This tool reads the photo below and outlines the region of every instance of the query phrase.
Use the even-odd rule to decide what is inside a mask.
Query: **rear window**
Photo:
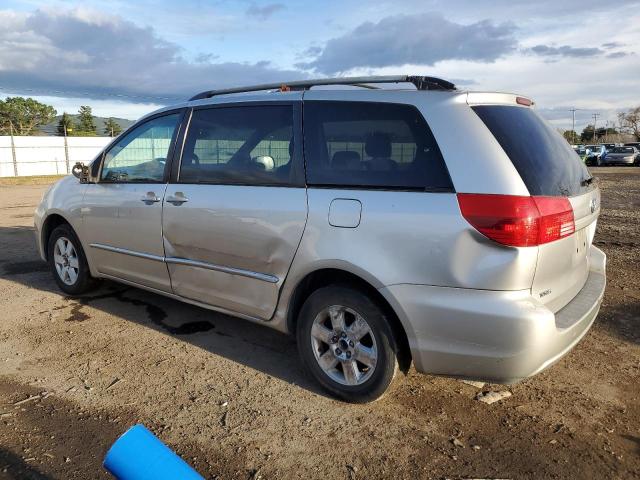
[[[563,137],[550,126],[532,109],[514,106],[474,106],[473,109],[492,133],[510,159],[526,185],[531,195],[560,196],[574,196],[585,192],[592,188],[584,180],[589,179],[591,176],[579,157]]]
[[[356,188],[409,189],[436,191],[452,191],[453,187],[437,144],[426,122],[418,110],[414,106],[382,103],[350,102],[304,101],[304,142],[308,185],[329,186],[340,186]]]
[[[634,153],[634,149],[631,147],[618,147],[620,148],[615,148],[613,151],[613,153],[630,153],[628,154]]]

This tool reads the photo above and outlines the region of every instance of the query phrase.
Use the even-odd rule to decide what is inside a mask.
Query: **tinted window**
[[[291,171],[293,148],[293,111],[291,106],[273,105],[275,106],[258,106],[228,107],[194,110],[187,135],[178,181],[192,183],[218,183],[241,184],[285,184],[289,182]]]
[[[441,154],[430,130],[421,114],[413,106],[390,104],[354,102],[318,102],[304,103],[305,156],[307,167],[307,180],[310,185],[328,185],[360,187],[443,190],[452,191],[452,185]]]
[[[590,178],[589,172],[579,157],[561,135],[550,126],[532,109],[514,106],[475,106],[473,109],[493,134],[511,160],[527,187],[531,195],[562,196],[573,196],[584,192],[593,187],[582,185],[583,180]]]
[[[163,180],[166,163],[173,136],[179,121],[181,114],[175,113],[147,121],[134,129],[122,138],[106,153],[103,164],[101,180],[111,182],[158,182]]]

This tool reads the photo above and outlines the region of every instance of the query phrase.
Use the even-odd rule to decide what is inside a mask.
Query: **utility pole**
[[[572,112],[572,143],[576,143],[575,124],[575,112],[579,109],[573,108],[568,110],[571,112]]]
[[[596,126],[597,118],[601,115],[598,113],[593,113],[592,116],[593,120],[594,118],[593,131],[593,142],[595,145],[596,141]]]

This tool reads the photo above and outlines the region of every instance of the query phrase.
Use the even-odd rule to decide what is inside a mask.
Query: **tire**
[[[97,281],[91,276],[85,254],[80,241],[70,225],[66,224],[62,224],[54,229],[49,238],[47,248],[47,254],[49,266],[52,274],[59,288],[68,295],[75,296],[80,295],[96,287]],[[70,250],[67,245],[71,245]]]
[[[382,309],[367,294],[344,285],[335,285],[318,289],[309,296],[302,307],[298,321],[296,334],[299,353],[306,368],[322,387],[335,396],[345,401],[353,403],[364,403],[376,400],[386,392],[398,369],[398,348],[389,323]]]

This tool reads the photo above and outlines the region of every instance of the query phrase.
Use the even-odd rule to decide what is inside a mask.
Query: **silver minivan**
[[[48,190],[34,215],[39,254],[48,261],[58,286],[69,295],[81,295],[103,277],[295,334],[302,360],[313,377],[331,393],[348,401],[365,403],[384,394],[397,371],[413,365],[419,372],[511,384],[542,371],[567,353],[587,332],[598,312],[605,287],[605,254],[592,244],[600,208],[600,191],[585,166],[567,142],[535,112],[530,99],[512,94],[460,91],[447,81],[430,77],[396,76],[330,79],[205,92],[180,105],[164,108],[143,118],[117,138],[88,166],[77,165],[76,175],[62,179]]]

